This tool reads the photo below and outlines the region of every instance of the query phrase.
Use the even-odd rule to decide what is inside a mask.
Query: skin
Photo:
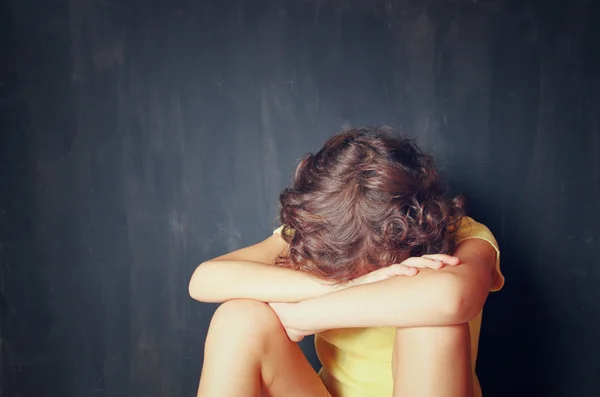
[[[241,299],[226,302],[218,308],[211,322],[205,345],[205,356],[198,393],[198,397],[243,397],[257,397],[262,395],[274,397],[282,396],[297,397],[324,397],[330,395],[296,343],[290,341],[275,312],[266,304],[258,301]]]
[[[470,336],[468,323],[458,325],[437,327],[397,328],[392,363],[393,368],[394,386],[393,397],[473,397],[473,385],[470,346]]]
[[[226,302],[215,312],[205,344],[205,358],[198,396],[306,396],[328,396],[325,388],[293,341],[322,330],[336,328],[391,326],[397,328],[393,356],[394,396],[410,397],[414,396],[467,397],[472,395],[469,330],[467,322],[480,312],[492,282],[492,272],[495,261],[495,251],[487,242],[477,239],[467,240],[458,245],[454,258],[411,258],[409,262],[382,269],[342,286],[329,284],[298,271],[271,266],[276,256],[288,247],[278,234],[261,242],[204,263],[197,268],[190,282],[190,295],[198,300],[208,302]]]
[[[306,299],[297,303],[277,304],[273,306],[286,327],[310,334],[323,330],[362,327],[395,327],[399,328],[454,325],[466,323],[475,317],[482,309],[492,284],[496,253],[490,244],[480,239],[469,239],[459,244],[454,254],[460,261],[460,265],[448,266],[435,270],[428,268],[420,269],[419,273],[413,277],[391,277],[372,283],[357,285],[323,295]]]
[[[267,304],[258,301],[241,299],[226,302],[217,309],[211,323],[206,341],[205,356],[198,396],[229,396],[233,397],[264,396],[314,397],[330,395],[296,343],[290,341],[277,317]],[[471,395],[471,390],[468,325],[401,329],[397,331],[392,363],[394,378],[394,396],[417,396],[426,397],[454,395],[464,397]]]

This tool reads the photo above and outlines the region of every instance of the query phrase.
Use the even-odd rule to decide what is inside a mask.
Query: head
[[[454,234],[463,214],[460,200],[446,196],[446,189],[433,165],[431,157],[425,154],[410,140],[379,129],[360,128],[345,131],[329,139],[317,153],[306,155],[299,163],[291,186],[280,194],[280,219],[284,227],[283,236],[289,244],[289,251],[277,259],[278,264],[309,272],[319,277],[339,282],[345,282],[381,267],[401,262],[409,257],[433,253],[451,253],[454,248]]]

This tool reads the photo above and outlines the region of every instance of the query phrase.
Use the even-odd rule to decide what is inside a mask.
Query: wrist
[[[319,298],[313,298],[306,300],[295,303],[293,309],[289,312],[289,320],[292,325],[293,323],[293,328],[300,331],[316,333],[317,331],[314,326],[315,320],[318,314],[311,307],[313,306],[312,301]]]

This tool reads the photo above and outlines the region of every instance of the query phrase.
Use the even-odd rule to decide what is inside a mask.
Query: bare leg
[[[222,304],[215,313],[211,322],[206,341],[204,361],[198,393],[198,397],[259,397],[262,393],[271,397],[325,397],[330,395],[296,343],[289,340],[277,316],[267,304],[250,300],[234,300]]]
[[[394,390],[393,397],[473,397],[473,386],[470,344],[470,334],[468,324],[453,326],[397,329],[393,358]]]

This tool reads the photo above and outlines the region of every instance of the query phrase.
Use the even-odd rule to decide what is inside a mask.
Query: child
[[[284,190],[280,197],[280,219],[283,225],[264,241],[203,263],[195,271],[189,286],[190,295],[201,302],[224,302],[214,314],[206,339],[204,360],[198,397],[266,396],[277,397],[429,397],[479,397],[481,393],[475,369],[482,308],[489,292],[500,289],[504,282],[499,266],[499,250],[494,237],[487,227],[464,215],[460,200],[447,197],[443,185],[428,156],[410,141],[378,129],[353,129],[332,137],[317,153],[306,156],[299,164],[291,187]],[[320,372],[316,374],[295,342],[314,333],[316,350],[322,365]]]

